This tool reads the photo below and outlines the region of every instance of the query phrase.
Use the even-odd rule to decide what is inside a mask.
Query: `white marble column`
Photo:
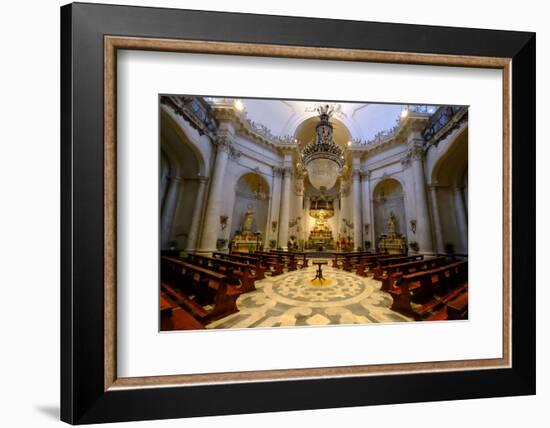
[[[309,228],[310,214],[309,216],[310,208],[310,199],[309,197],[305,197],[304,209],[303,214],[304,235],[304,240],[307,241],[309,237]]]
[[[374,243],[371,237],[373,225],[372,224],[371,208],[370,191],[370,181],[371,171],[368,170],[362,173],[362,188],[363,192],[362,197],[362,211],[363,221],[364,241],[371,241],[371,250],[373,247]],[[365,226],[368,225],[368,233]]]
[[[200,251],[209,252],[216,251],[216,244],[220,227],[220,217],[225,177],[225,171],[228,159],[228,155],[231,145],[231,141],[228,137],[224,136],[218,138],[215,142],[217,147],[215,163],[210,175],[212,180],[210,184],[208,199],[202,236],[200,247]]]
[[[353,215],[354,243],[354,248],[357,249],[363,246],[362,239],[362,227],[361,204],[361,191],[360,172],[358,169],[354,169],[352,173],[352,181],[353,203]]]
[[[423,164],[424,158],[423,140],[420,138],[414,138],[410,144],[409,152],[411,160],[411,166],[413,174],[417,216],[417,228],[416,235],[420,252],[432,252],[433,248],[432,244],[431,233],[430,220],[427,201]]]
[[[273,191],[272,195],[269,228],[270,239],[277,241],[278,239],[279,217],[281,202],[281,188],[282,168],[278,167],[272,167],[273,171]],[[273,222],[276,222],[276,226],[277,227],[273,228]],[[278,242],[277,246],[281,245]]]
[[[444,246],[443,234],[440,215],[438,199],[438,187],[436,184],[432,184],[428,187],[430,187],[432,211],[434,226],[435,237],[436,245],[436,250],[438,253],[442,253],[445,251]]]
[[[349,221],[348,203],[349,201],[348,197],[349,191],[349,186],[347,182],[343,179],[341,179],[340,188],[340,215],[338,227],[338,234],[345,238],[346,240],[350,233],[346,230],[345,234],[343,230],[348,228],[344,221],[345,220]]]
[[[279,226],[279,246],[286,250],[289,236],[290,197],[291,189],[291,180],[292,172],[290,167],[285,167],[283,174],[283,183],[281,208]]]
[[[195,201],[195,205],[193,210],[191,224],[186,247],[185,251],[193,251],[196,249],[198,242],[197,242],[200,225],[200,221],[202,212],[205,189],[208,178],[203,176],[199,176],[198,181],[197,191]]]
[[[170,237],[178,201],[178,197],[181,187],[183,187],[183,181],[180,177],[174,176],[168,177],[167,192],[162,209],[162,214],[161,221],[162,231],[161,248],[167,248]]]
[[[303,206],[304,204],[304,177],[297,177],[296,180],[296,207],[295,211],[296,219],[300,218],[298,222],[299,231],[297,233],[297,239],[304,239],[304,226],[303,228],[304,218]]]
[[[458,239],[460,246],[460,251],[466,253],[468,252],[468,231],[467,218],[465,206],[462,192],[462,188],[456,186],[453,190],[454,203],[457,223]]]

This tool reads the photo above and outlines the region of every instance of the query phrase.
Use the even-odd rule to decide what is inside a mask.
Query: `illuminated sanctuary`
[[[231,262],[217,272],[258,261],[267,279],[256,278],[254,294],[263,281],[271,281],[264,297],[281,295],[284,302],[307,300],[309,288],[290,274],[312,276],[320,268],[334,284],[342,281],[357,284],[373,281],[374,266],[385,266],[381,258],[395,259],[392,265],[441,259],[448,263],[468,260],[468,108],[464,106],[415,105],[222,98],[176,95],[160,96],[160,161],[159,182],[161,254],[167,255],[214,269],[216,257]],[[351,322],[355,319],[386,321],[394,316],[396,321],[433,318],[447,307],[442,300],[425,314],[417,314],[416,303],[396,302],[391,292],[371,283],[386,304],[388,313],[375,315],[380,309],[372,308],[371,315],[355,313],[341,318],[313,310],[295,317],[296,325],[315,325]],[[239,323],[226,322],[229,318],[255,310],[256,305],[245,292],[224,316],[213,315],[203,326],[232,327]],[[285,281],[293,284],[290,289],[305,287],[302,294],[293,297],[280,288]],[[390,282],[390,291],[400,283]],[[250,327],[242,319],[239,326]],[[188,310],[195,320],[200,317]],[[286,325],[274,320],[273,325]]]

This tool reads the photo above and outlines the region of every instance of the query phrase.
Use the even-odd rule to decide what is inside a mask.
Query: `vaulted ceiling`
[[[335,128],[334,133],[335,141],[341,145],[346,145],[349,140],[358,139],[365,141],[372,139],[377,133],[393,128],[399,117],[403,106],[398,104],[353,103],[343,102],[317,101],[272,100],[253,99],[240,99],[248,118],[254,122],[267,126],[275,136],[291,136],[297,138],[301,144],[307,144],[315,135],[315,126],[317,122],[317,113],[314,108],[320,104],[335,104],[339,110],[331,120]]]

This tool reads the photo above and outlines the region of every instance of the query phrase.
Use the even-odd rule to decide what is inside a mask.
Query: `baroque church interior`
[[[160,128],[159,203],[160,227],[160,330],[308,326],[468,319],[468,106],[441,106],[219,98],[192,96],[162,95],[159,102]]]

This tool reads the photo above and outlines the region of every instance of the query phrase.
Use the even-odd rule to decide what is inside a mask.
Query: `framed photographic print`
[[[62,420],[74,424],[535,394],[535,195],[535,35],[531,33],[71,3],[61,9],[62,94],[62,303]]]

